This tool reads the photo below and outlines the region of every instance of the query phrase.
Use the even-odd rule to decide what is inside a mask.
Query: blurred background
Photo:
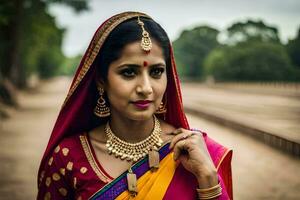
[[[175,57],[182,84],[184,107],[192,127],[199,128],[216,140],[234,151],[232,163],[235,199],[300,199],[300,40],[300,0],[254,0],[250,1],[236,0],[219,1],[215,0],[167,0],[163,1],[155,0],[142,1],[134,0],[0,0],[0,199],[35,199],[37,191],[36,180],[38,166],[60,108],[68,90],[73,75],[94,33],[101,23],[113,15],[128,10],[145,12],[154,18],[167,32],[173,44]]]

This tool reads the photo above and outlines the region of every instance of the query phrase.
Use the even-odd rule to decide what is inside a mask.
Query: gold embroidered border
[[[100,180],[101,180],[106,183],[110,182],[112,180],[106,176],[101,170],[98,166],[95,160],[90,147],[88,142],[87,137],[86,135],[80,135],[80,140],[84,151],[89,163],[94,171],[96,173]]]
[[[143,13],[135,12],[127,12],[114,16],[106,22],[104,24],[96,33],[91,43],[88,48],[86,55],[83,61],[83,66],[78,75],[74,83],[71,87],[64,102],[63,107],[74,92],[94,61],[99,52],[101,47],[108,36],[113,29],[121,23],[131,18],[139,16],[150,18],[149,16]]]
[[[181,92],[179,88],[179,85],[177,83],[179,82],[179,78],[177,74],[175,73],[176,67],[174,56],[174,53],[172,52],[170,57],[171,61],[172,73],[173,73],[174,81],[173,79],[174,83],[174,84],[176,88],[177,98],[179,99],[180,107],[181,111],[184,112],[183,104],[182,100],[182,96]],[[189,124],[187,120],[186,116],[184,116],[184,121],[187,126],[188,126],[187,129],[188,127],[189,129]],[[172,44],[170,44],[170,49],[173,49]]]
[[[218,171],[221,164],[225,158],[232,150],[231,149],[227,149],[225,153],[223,155],[219,161],[217,167],[217,169]]]

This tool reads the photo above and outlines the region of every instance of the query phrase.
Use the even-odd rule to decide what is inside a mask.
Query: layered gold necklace
[[[154,116],[154,128],[151,134],[145,139],[139,142],[135,143],[130,143],[123,140],[116,136],[111,130],[109,122],[108,121],[105,128],[105,132],[108,138],[106,145],[109,154],[111,154],[116,155],[114,156],[123,160],[125,159],[128,161],[134,161],[134,162],[144,157],[152,150],[157,150],[161,146],[163,142],[160,136],[162,131],[161,130],[160,123],[158,119]]]

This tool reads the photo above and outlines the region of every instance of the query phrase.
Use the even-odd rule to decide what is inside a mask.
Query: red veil
[[[94,116],[93,110],[95,107],[97,101],[98,95],[95,82],[96,68],[94,61],[100,50],[105,40],[111,31],[118,25],[126,20],[140,16],[150,18],[148,15],[137,12],[126,12],[124,13],[118,14],[105,21],[97,30],[94,35],[92,40],[81,61],[71,85],[67,96],[58,116],[46,149],[39,168],[39,175],[45,166],[50,154],[56,146],[60,143],[63,138],[74,134],[86,132],[93,128],[92,120]],[[180,87],[180,82],[177,73],[173,54],[171,44],[170,45],[170,64],[168,74],[167,88],[165,94],[168,101],[166,106],[167,110],[165,116],[165,121],[177,128],[182,127],[189,130],[189,125],[184,112],[183,109],[182,99]]]

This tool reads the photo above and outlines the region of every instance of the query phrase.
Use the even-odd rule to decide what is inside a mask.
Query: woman
[[[40,166],[38,182],[39,190],[37,199],[128,199],[132,198],[145,199],[232,199],[231,168],[230,164],[232,152],[209,138],[205,133],[190,129],[183,110],[179,83],[170,42],[164,30],[146,14],[134,12],[126,12],[114,16],[102,24],[96,32],[81,62],[59,115]]]

